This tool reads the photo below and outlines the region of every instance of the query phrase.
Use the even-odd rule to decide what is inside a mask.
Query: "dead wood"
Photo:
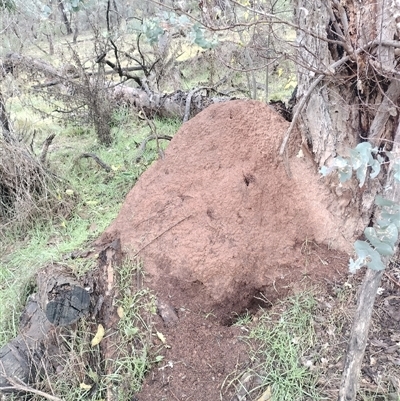
[[[139,111],[143,110],[148,117],[158,116],[164,118],[178,118],[185,121],[193,117],[211,104],[232,100],[235,98],[221,94],[216,91],[217,86],[225,82],[226,78],[221,79],[214,87],[196,88],[187,93],[179,90],[169,94],[152,91],[144,81],[128,73],[133,67],[125,69],[110,61],[100,57],[98,62],[106,64],[122,77],[134,80],[139,88],[133,88],[122,83],[117,85],[111,82],[104,81],[104,89],[115,104],[131,107]],[[94,77],[96,73],[84,70],[79,71],[75,68],[59,69],[42,60],[13,53],[3,60],[3,65],[8,66],[6,71],[12,73],[17,69],[21,69],[31,74],[37,83],[31,87],[38,90],[53,87],[57,89],[67,91],[67,88],[73,88],[76,99],[80,92],[84,91],[88,84],[98,85],[98,81]],[[202,89],[214,90],[220,96],[212,97],[200,93]],[[45,79],[40,83],[40,75]],[[91,83],[91,77],[95,80]],[[83,102],[87,102],[83,96]],[[138,69],[134,66],[133,70]]]
[[[55,265],[49,265],[38,273],[36,283],[37,281],[38,292],[30,296],[20,319],[19,334],[0,349],[0,392],[10,392],[31,391],[20,387],[34,384],[49,367],[46,354],[50,346],[58,346],[52,342],[59,333],[59,327],[73,324],[80,318],[88,313],[90,301],[89,295],[69,269],[63,266]],[[12,378],[13,382],[9,382],[8,378]]]
[[[138,163],[141,159],[146,149],[146,147],[149,141],[154,140],[161,140],[159,139],[166,140],[172,140],[172,137],[167,135],[162,135],[160,136],[152,134],[144,139],[142,143],[141,143],[139,147],[138,152],[134,160],[135,160],[135,163]]]
[[[42,391],[35,389],[30,386],[27,385],[20,380],[19,379],[15,379],[11,377],[5,376],[5,379],[10,383],[10,387],[6,387],[2,388],[2,391],[11,391],[9,390],[16,391],[26,393],[30,393],[38,395],[48,400],[53,401],[62,401],[62,399],[58,397],[53,396]],[[2,369],[2,364],[0,362],[0,373]]]
[[[117,369],[116,365],[120,345],[118,340],[119,336],[118,331],[118,327],[119,317],[117,313],[117,308],[115,304],[115,300],[118,296],[117,274],[117,268],[121,266],[123,257],[121,247],[121,243],[119,237],[99,253],[99,266],[97,270],[89,275],[89,281],[93,282],[92,286],[94,290],[93,296],[97,300],[95,309],[98,316],[98,320],[101,321],[107,335],[99,344],[103,358],[107,363],[105,367],[105,375],[112,375]],[[108,386],[106,399],[111,400],[115,399],[113,392],[113,386]]]
[[[108,172],[111,172],[112,168],[103,161],[96,155],[93,153],[84,153],[77,158],[92,158],[97,164]]]
[[[43,144],[41,154],[39,160],[42,165],[44,165],[45,164],[49,146],[50,146],[52,142],[55,137],[55,134],[51,134],[51,135],[47,137]]]
[[[37,293],[30,296],[21,317],[17,336],[0,349],[0,393],[31,393],[39,395],[47,399],[57,401],[58,397],[35,390],[34,385],[39,382],[44,375],[55,373],[68,358],[68,347],[64,347],[64,336],[66,328],[70,331],[75,329],[74,324],[80,319],[90,315],[94,322],[98,321],[102,323],[106,330],[115,335],[104,338],[100,344],[103,360],[113,361],[118,349],[117,335],[119,318],[116,312],[115,299],[118,294],[116,279],[117,273],[116,268],[121,265],[122,257],[120,242],[118,239],[105,246],[98,256],[98,267],[80,281],[68,267],[52,264],[39,271],[36,278],[37,288]],[[110,361],[107,365],[107,373],[113,373],[114,365]]]
[[[57,193],[63,189],[63,182],[57,177],[45,168],[45,166],[29,151],[28,147],[14,139],[10,142],[0,139],[0,219],[6,224],[24,229],[28,226],[36,219],[42,219],[48,216],[61,215],[64,217],[68,216],[73,203],[71,199],[59,199]],[[45,143],[41,156],[46,157],[45,153],[47,152]]]

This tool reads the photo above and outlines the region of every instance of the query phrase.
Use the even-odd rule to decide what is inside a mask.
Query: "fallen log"
[[[19,392],[18,386],[14,386],[7,378],[13,378],[21,385],[28,385],[35,382],[47,367],[45,363],[46,353],[52,339],[59,332],[59,327],[73,324],[81,317],[89,312],[90,297],[86,290],[80,286],[79,282],[69,269],[59,265],[49,265],[37,274],[37,280],[38,292],[29,297],[25,308],[21,316],[19,326],[19,334],[0,349],[0,392]]]
[[[179,90],[172,93],[160,93],[150,90],[144,81],[135,76],[134,80],[139,87],[132,87],[126,84],[133,77],[129,75],[125,81],[117,84],[113,82],[104,80],[102,84],[110,99],[117,105],[122,105],[144,112],[149,117],[158,116],[164,118],[179,118],[185,122],[212,104],[236,99],[217,91],[217,87],[225,83],[226,79],[222,79],[213,87],[207,87],[195,88],[188,92]],[[51,88],[58,88],[66,93],[69,91],[74,93],[74,99],[79,101],[79,94],[87,91],[87,85],[99,85],[97,74],[71,65],[67,65],[60,68],[57,68],[45,61],[14,53],[1,60],[4,73],[14,74],[19,70],[32,75],[37,83],[31,87],[38,92]],[[208,93],[213,91],[219,96],[209,97]],[[68,94],[68,101],[70,105],[71,99]],[[86,97],[82,96],[82,100],[84,103]]]
[[[97,275],[79,281],[71,270],[63,265],[52,264],[39,271],[36,277],[37,287],[37,293],[31,295],[21,316],[18,331],[18,335],[0,349],[0,393],[38,393],[35,386],[42,378],[63,369],[62,363],[67,359],[65,355],[68,351],[68,347],[64,346],[65,338],[65,330],[75,330],[75,323],[80,319],[91,315],[91,323],[96,324],[99,320],[107,328],[115,327],[118,317],[115,311],[114,301],[115,291],[111,278],[114,267],[121,263],[122,254],[119,239],[104,247],[99,255],[98,262]],[[114,345],[107,339],[101,345],[101,349],[104,355],[112,355]],[[59,398],[41,393],[43,397],[54,400]]]

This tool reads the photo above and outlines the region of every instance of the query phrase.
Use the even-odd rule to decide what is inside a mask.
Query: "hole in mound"
[[[246,298],[242,296],[242,302],[236,305],[236,310],[231,311],[228,315],[221,319],[221,325],[226,326],[231,326],[237,324],[241,320],[252,316],[258,312],[260,308],[264,309],[268,309],[272,307],[275,301],[279,298],[276,293],[276,291],[274,295],[269,294],[268,287],[253,289]]]

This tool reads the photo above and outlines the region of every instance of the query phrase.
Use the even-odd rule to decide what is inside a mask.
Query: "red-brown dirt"
[[[272,304],[275,299],[284,296],[306,276],[314,280],[333,277],[339,270],[343,271],[347,257],[343,254],[349,250],[359,221],[343,216],[337,200],[322,184],[314,166],[308,158],[294,156],[301,149],[296,141],[291,142],[289,160],[293,176],[290,180],[277,154],[288,123],[267,105],[253,101],[233,101],[210,107],[182,126],[171,142],[163,158],[154,163],[141,177],[128,195],[118,216],[98,242],[105,242],[120,236],[123,249],[129,256],[139,256],[143,261],[148,284],[160,298],[178,311],[179,320],[168,327],[160,327],[172,348],[167,351],[167,359],[175,368],[166,367],[149,374],[142,393],[138,395],[138,400],[189,400],[208,401],[220,399],[219,390],[227,374],[243,359],[244,347],[235,340],[237,328],[228,326],[235,313],[240,313],[263,302]]]
[[[207,311],[214,309],[221,319],[233,312],[239,312],[248,307],[255,294],[262,292],[271,300],[286,292],[287,288],[306,274],[321,276],[332,274],[332,269],[319,267],[312,271],[305,269],[301,255],[302,246],[309,240],[342,251],[348,251],[354,231],[354,225],[339,218],[332,206],[337,202],[323,187],[311,162],[304,158],[291,158],[290,162],[293,178],[289,180],[283,165],[277,158],[278,149],[288,124],[268,106],[254,101],[233,101],[208,108],[183,126],[174,138],[162,159],[153,164],[142,176],[127,197],[119,215],[105,233],[105,237],[120,236],[124,251],[131,255],[138,255],[143,259],[147,276],[152,285],[161,289],[164,297],[174,298],[177,292],[185,293],[188,300]]]

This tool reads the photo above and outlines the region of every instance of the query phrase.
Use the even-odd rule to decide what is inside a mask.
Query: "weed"
[[[252,315],[248,312],[250,311],[246,311],[245,313],[241,315],[237,315],[235,319],[234,320],[234,326],[245,327],[246,327],[250,324],[252,320]]]

